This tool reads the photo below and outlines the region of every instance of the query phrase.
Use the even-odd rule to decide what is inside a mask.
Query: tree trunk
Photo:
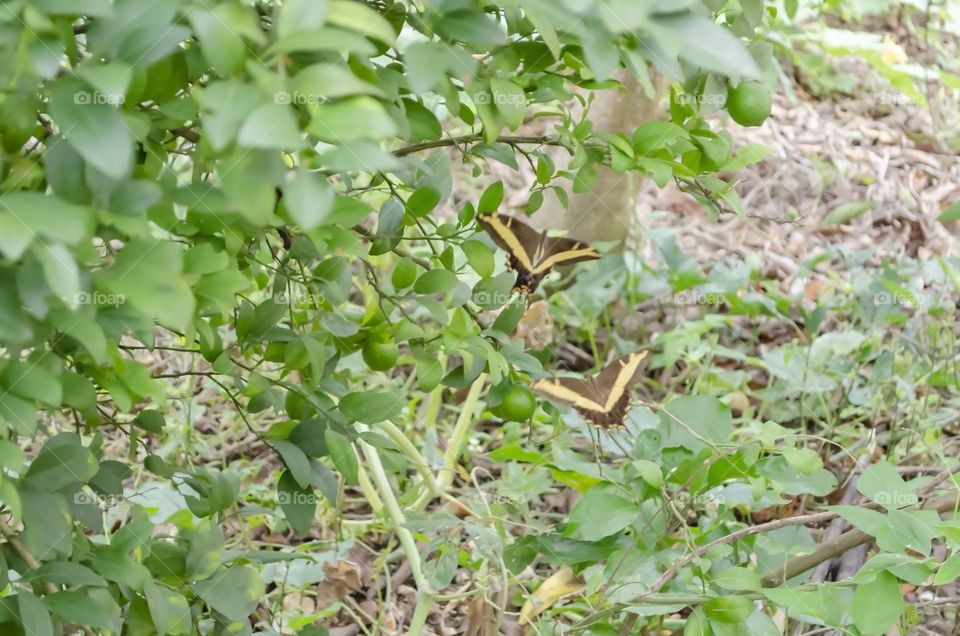
[[[605,166],[598,166],[596,183],[589,191],[574,194],[568,182],[565,188],[569,196],[569,208],[565,209],[557,196],[551,191],[546,191],[543,205],[530,219],[536,228],[563,230],[571,237],[588,242],[609,241],[625,241],[634,219],[636,197],[642,176],[636,173],[618,173]],[[651,80],[655,88],[655,94],[648,97],[635,78],[624,69],[613,76],[624,86],[596,92],[589,114],[595,132],[623,132],[629,134],[638,126],[661,115],[661,99],[666,86],[666,79],[651,71]],[[558,170],[566,169],[570,157],[556,158]]]

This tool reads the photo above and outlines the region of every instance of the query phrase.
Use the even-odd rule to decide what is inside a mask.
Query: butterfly
[[[538,380],[531,384],[531,389],[549,398],[572,406],[592,425],[605,430],[624,427],[623,423],[630,406],[630,389],[640,381],[640,364],[646,356],[646,352],[634,352],[613,361],[595,376],[582,379],[567,377],[556,377]]]
[[[538,231],[516,218],[500,214],[480,215],[477,220],[496,244],[508,253],[508,268],[518,273],[513,287],[514,291],[532,293],[553,267],[601,258],[599,252],[588,245],[575,239],[549,236],[544,232]]]

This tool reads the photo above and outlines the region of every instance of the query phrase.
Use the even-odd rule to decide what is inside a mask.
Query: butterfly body
[[[597,375],[583,379],[568,377],[557,377],[535,381],[530,388],[547,397],[574,407],[582,417],[592,425],[605,430],[622,427],[630,406],[630,389],[641,380],[640,365],[647,352],[635,352],[613,361]]]
[[[508,253],[508,268],[518,273],[513,288],[517,292],[531,293],[535,291],[544,277],[555,267],[599,258],[600,254],[590,246],[577,240],[563,237],[550,237],[544,232],[540,232],[516,218],[499,214],[478,216],[478,222],[497,245]]]

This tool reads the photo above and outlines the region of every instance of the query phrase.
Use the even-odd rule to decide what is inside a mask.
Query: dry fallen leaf
[[[476,596],[469,604],[467,612],[465,636],[495,636],[497,625],[495,610],[487,601],[483,596]]]
[[[359,590],[361,586],[361,570],[359,565],[350,561],[344,560],[336,562],[327,562],[323,564],[325,579],[317,584],[316,603],[317,609],[323,609],[330,606],[336,601],[343,600],[349,591]]]
[[[580,592],[584,587],[584,583],[575,578],[570,567],[563,567],[545,580],[536,591],[530,596],[521,609],[519,621],[521,625],[529,624],[534,618],[553,605],[561,598]]]
[[[519,338],[523,339],[527,348],[542,349],[548,346],[553,340],[554,332],[552,319],[549,313],[549,304],[545,301],[539,300],[532,303],[527,309],[517,326],[514,335]]]

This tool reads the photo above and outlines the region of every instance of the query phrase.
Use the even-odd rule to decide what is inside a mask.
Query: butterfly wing
[[[541,252],[535,260],[536,262],[533,268],[533,273],[545,275],[551,269],[558,266],[572,264],[588,260],[598,259],[601,255],[593,248],[587,244],[577,240],[565,237],[551,237],[547,236],[544,240]]]
[[[497,245],[506,251],[510,257],[511,265],[521,273],[529,273],[533,271],[535,257],[543,238],[542,234],[523,222],[506,215],[495,214],[491,215],[481,215],[476,218],[478,222]]]
[[[554,377],[535,381],[531,385],[531,389],[555,401],[570,405],[580,410],[599,411],[603,409],[600,396],[596,395],[594,383],[584,380],[568,377]]]
[[[595,379],[603,404],[604,411],[613,411],[618,404],[628,404],[630,397],[630,389],[640,380],[642,369],[640,364],[647,355],[647,351],[638,351],[618,358],[606,366]]]

